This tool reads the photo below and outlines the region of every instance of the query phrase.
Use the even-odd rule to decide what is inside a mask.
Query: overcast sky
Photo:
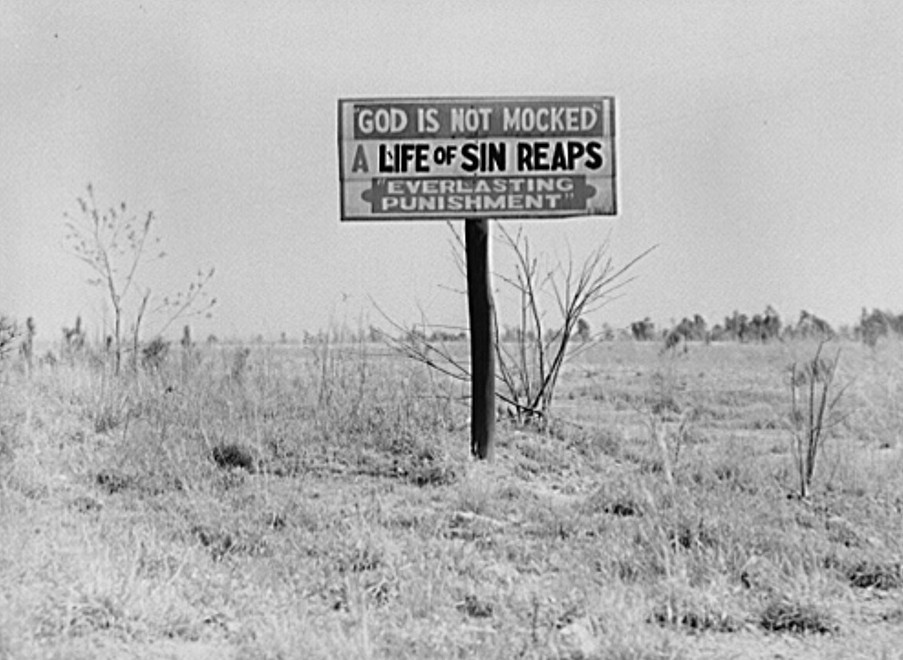
[[[819,1],[363,2],[163,2],[159,1],[57,2],[2,0],[0,4],[0,311],[18,318],[36,317],[40,339],[52,339],[80,313],[91,331],[103,325],[101,293],[85,284],[89,273],[66,249],[63,212],[74,213],[89,181],[104,207],[126,201],[135,212],[155,211],[159,238],[170,256],[145,274],[141,283],[164,295],[187,283],[199,267],[217,267],[210,291],[219,299],[213,320],[196,324],[196,336],[302,335],[337,322],[377,322],[370,298],[396,318],[414,321],[422,309],[435,323],[464,323],[467,309],[449,243],[444,222],[339,222],[337,99],[359,97],[612,95],[617,99],[619,216],[522,222],[536,252],[577,258],[609,236],[614,262],[624,262],[654,244],[661,246],[632,271],[637,278],[617,300],[590,319],[620,326],[647,315],[660,323],[701,312],[712,324],[737,309],[753,314],[772,304],[787,318],[806,308],[836,324],[855,322],[862,306],[903,310],[903,9],[897,1]],[[502,271],[511,265],[496,241],[494,266]]]

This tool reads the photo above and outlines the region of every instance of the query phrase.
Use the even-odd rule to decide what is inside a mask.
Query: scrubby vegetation
[[[799,497],[799,475],[793,452],[795,415],[787,390],[791,364],[810,365],[818,343],[799,340],[762,344],[714,344],[684,353],[661,352],[659,345],[626,341],[596,344],[563,368],[556,419],[542,429],[510,423],[500,426],[496,462],[487,465],[470,459],[465,391],[418,364],[385,354],[377,344],[193,345],[189,337],[179,344],[155,347],[117,377],[102,350],[89,347],[55,364],[36,362],[31,372],[11,353],[0,372],[0,657],[503,658],[896,657],[903,614],[903,345],[888,338],[872,347],[846,341],[835,378],[848,386],[837,410],[841,420],[825,440],[805,498]]]

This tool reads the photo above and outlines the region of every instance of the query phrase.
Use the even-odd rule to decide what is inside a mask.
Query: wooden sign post
[[[465,221],[465,241],[468,303],[470,322],[471,378],[472,406],[471,453],[478,458],[491,460],[494,456],[495,434],[495,319],[489,255],[490,251],[489,221],[485,219],[471,219]]]
[[[465,219],[465,243],[470,324],[472,395],[471,451],[480,459],[491,459],[494,453],[496,332],[489,260],[489,217],[494,219],[565,218],[583,215],[616,215],[615,101],[613,97],[575,97],[375,99],[339,100],[339,158],[341,215],[342,221]]]

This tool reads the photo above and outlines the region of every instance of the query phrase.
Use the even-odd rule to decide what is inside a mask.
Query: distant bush
[[[15,322],[5,316],[0,315],[0,359],[4,358],[12,350],[12,346],[18,335],[17,328]]]
[[[147,369],[154,371],[159,369],[164,363],[168,354],[169,348],[169,342],[167,342],[160,337],[155,337],[152,341],[148,342],[142,349],[142,366]]]
[[[903,314],[895,315],[891,312],[874,309],[869,314],[863,307],[859,323],[854,329],[854,336],[869,346],[875,346],[879,338],[895,334],[903,337]]]

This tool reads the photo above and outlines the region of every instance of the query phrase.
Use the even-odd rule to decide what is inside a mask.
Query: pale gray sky
[[[352,97],[614,95],[618,105],[619,216],[523,223],[537,250],[580,256],[610,233],[615,261],[625,261],[655,243],[661,247],[636,268],[637,282],[592,321],[623,325],[648,315],[659,322],[700,312],[713,324],[735,309],[757,313],[771,303],[788,318],[805,308],[835,323],[854,322],[862,306],[903,309],[903,8],[895,1],[853,1],[393,2],[164,2],[160,1],[56,2],[1,0],[0,10],[0,310],[20,318],[35,316],[41,339],[52,339],[80,313],[91,328],[101,325],[100,294],[86,285],[87,270],[64,250],[63,211],[76,212],[75,198],[90,180],[105,206],[124,200],[136,211],[154,210],[169,260],[144,280],[162,294],[172,291],[199,267],[217,266],[212,291],[221,301],[211,322],[197,324],[196,334],[297,336],[337,321],[376,320],[367,296],[401,319],[416,320],[419,304],[435,322],[464,322],[466,303],[446,288],[462,285],[449,253],[447,229],[442,222],[339,223],[336,99]],[[507,267],[497,242],[496,267]]]

